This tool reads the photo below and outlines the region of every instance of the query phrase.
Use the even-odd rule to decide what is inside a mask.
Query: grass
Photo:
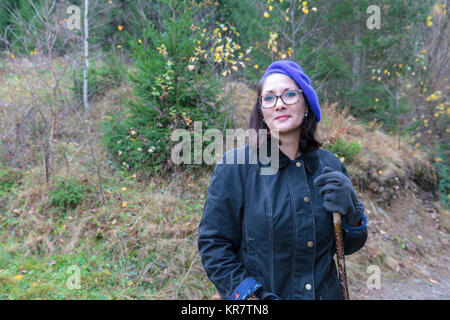
[[[206,278],[197,249],[197,227],[202,214],[205,193],[210,171],[191,173],[191,178],[185,179],[186,172],[180,174],[179,178],[174,180],[156,179],[146,182],[121,174],[105,179],[106,204],[92,207],[93,202],[83,202],[75,209],[69,209],[63,215],[60,208],[51,206],[48,199],[35,208],[32,193],[23,191],[33,189],[41,194],[35,198],[45,199],[45,189],[37,189],[42,172],[34,171],[23,177],[21,200],[14,194],[7,194],[7,209],[2,211],[0,217],[0,253],[0,299],[200,299],[211,298],[215,292],[213,284]],[[72,265],[80,269],[80,289],[70,288],[72,273],[67,273]]]

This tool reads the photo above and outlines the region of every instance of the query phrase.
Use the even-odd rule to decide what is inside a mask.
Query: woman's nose
[[[277,110],[282,109],[284,106],[285,108],[285,105],[281,98],[282,97],[278,97],[274,108]]]

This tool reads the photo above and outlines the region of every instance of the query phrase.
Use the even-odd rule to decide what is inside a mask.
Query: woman
[[[279,159],[276,174],[262,176],[261,169],[271,165],[258,160],[256,164],[248,161],[251,148],[247,146],[228,151],[223,158],[244,150],[247,160],[245,164],[229,164],[229,160],[218,164],[212,175],[202,218],[199,227],[198,245],[204,267],[209,278],[215,285],[223,299],[342,299],[336,267],[333,258],[335,247],[332,211],[340,212],[342,216],[344,247],[345,254],[352,254],[363,246],[367,238],[366,220],[363,203],[359,200],[348,176],[346,168],[336,156],[320,148],[323,144],[316,139],[316,127],[321,118],[321,114],[317,96],[307,76],[297,64],[291,61],[281,60],[271,64],[258,84],[258,97],[251,114],[249,127],[258,131],[262,129],[269,130],[268,140],[277,139],[279,144]]]

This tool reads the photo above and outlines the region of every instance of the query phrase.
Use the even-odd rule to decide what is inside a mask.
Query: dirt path
[[[399,280],[385,281],[381,280],[381,284],[380,289],[373,289],[369,290],[367,289],[360,293],[355,294],[351,299],[360,300],[450,300],[450,279],[444,278],[438,278],[435,276],[429,281],[425,281],[422,279],[407,279],[404,281]]]

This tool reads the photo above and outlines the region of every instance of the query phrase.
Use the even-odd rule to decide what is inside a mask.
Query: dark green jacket
[[[290,160],[285,154],[280,151],[279,165],[277,173],[272,175],[260,175],[261,168],[271,166],[271,162],[263,166],[259,159],[251,165],[250,146],[229,150],[214,170],[208,190],[202,218],[199,227],[198,247],[207,276],[215,285],[223,299],[242,299],[255,292],[260,298],[271,297],[286,299],[341,299],[340,286],[333,257],[335,251],[334,232],[332,216],[322,205],[323,199],[312,181],[322,173],[324,167],[328,166],[348,176],[346,168],[338,158],[328,151],[322,149],[304,153],[294,160]],[[359,227],[350,227],[343,224],[343,233],[345,254],[351,254],[361,249],[367,238],[366,220],[363,203],[359,199],[355,207],[363,213],[363,225]],[[245,164],[236,164],[238,157],[243,152],[245,156]],[[228,161],[234,154],[234,161]]]

